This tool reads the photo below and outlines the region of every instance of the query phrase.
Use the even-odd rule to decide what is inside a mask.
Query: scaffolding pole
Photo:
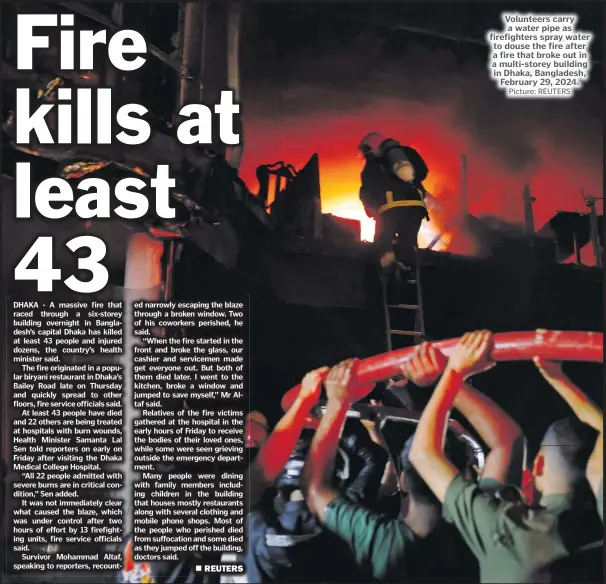
[[[460,191],[461,215],[461,219],[464,219],[468,214],[468,187],[467,180],[468,176],[467,169],[467,158],[466,154],[461,154],[461,164]]]
[[[227,26],[227,82],[228,86],[234,93],[234,102],[239,104],[241,96],[239,60],[242,16],[243,5],[238,2],[228,3]],[[240,122],[237,126],[237,130],[240,135],[240,143],[235,146],[229,146],[226,150],[226,157],[229,164],[238,171],[242,162],[244,146],[243,127],[240,118]]]
[[[533,204],[536,200],[531,194],[529,183],[525,183],[522,196],[524,207],[524,215],[526,235],[529,239],[532,246],[534,243],[535,226],[533,208]]]
[[[180,70],[179,110],[188,103],[201,102],[203,89],[200,79],[200,75],[203,59],[203,51],[205,31],[205,16],[207,8],[206,3],[187,2],[185,8],[182,45],[183,49]]]
[[[585,197],[586,205],[589,210],[590,230],[590,239],[596,267],[602,267],[603,264],[602,259],[602,247],[600,244],[598,217],[596,207],[596,197]]]

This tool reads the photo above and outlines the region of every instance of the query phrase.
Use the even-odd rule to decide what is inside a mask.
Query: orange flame
[[[599,196],[602,190],[602,167],[597,155],[578,148],[571,140],[565,138],[556,142],[541,135],[532,136],[540,162],[531,169],[512,171],[506,167],[496,147],[491,150],[475,142],[473,138],[453,122],[449,108],[404,101],[385,100],[354,111],[325,111],[319,114],[283,116],[278,119],[251,115],[247,120],[247,142],[255,146],[244,153],[241,175],[252,190],[256,189],[255,167],[276,160],[285,160],[300,170],[314,152],[319,154],[322,207],[323,212],[361,221],[362,239],[369,241],[373,236],[375,222],[367,218],[358,198],[362,162],[356,154],[360,138],[372,130],[393,137],[416,148],[424,156],[430,171],[424,186],[445,206],[447,219],[433,215],[431,222],[424,222],[419,238],[420,246],[426,246],[444,227],[450,231],[439,248],[458,253],[474,253],[476,243],[455,227],[462,211],[460,156],[466,153],[468,162],[468,211],[477,216],[492,215],[511,222],[523,223],[524,213],[522,198],[524,183],[528,181],[535,201],[533,209],[538,230],[559,210],[584,211],[580,190]]]

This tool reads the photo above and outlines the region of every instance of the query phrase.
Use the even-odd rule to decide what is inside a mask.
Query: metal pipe
[[[418,424],[421,416],[421,413],[401,408],[378,406],[357,403],[353,405],[347,413],[347,418],[363,420],[377,420],[379,423],[379,428],[382,432],[385,425],[388,421]],[[477,461],[477,465],[480,470],[484,467],[486,456],[480,444],[474,436],[465,430],[459,422],[453,419],[449,419],[448,427],[451,432],[470,446],[473,451]],[[314,410],[317,415],[323,415],[326,410],[326,405],[318,405]]]
[[[234,93],[234,102],[240,102],[241,94],[239,60],[240,50],[240,42],[242,15],[242,4],[238,2],[230,2],[227,8],[228,12],[227,19],[227,85]],[[241,167],[244,147],[243,129],[241,122],[238,129],[240,136],[240,143],[235,146],[227,147],[226,152],[227,161],[231,166],[237,170]]]
[[[167,302],[171,300],[173,295],[173,287],[174,269],[175,255],[177,243],[173,240],[169,240],[168,243],[167,257],[165,269],[164,284],[164,301]]]
[[[596,197],[586,197],[586,205],[589,210],[590,230],[590,239],[596,267],[602,267],[602,253],[599,237],[599,233],[598,218],[596,208]]]
[[[180,68],[180,82],[179,109],[191,101],[200,101],[202,90],[200,74],[203,57],[202,53],[204,40],[203,30],[205,19],[206,3],[187,2],[185,6],[185,19],[183,29],[183,50]]]
[[[464,429],[455,419],[449,419],[448,424],[448,429],[461,440],[466,442],[473,452],[477,463],[477,467],[479,471],[482,471],[485,465],[486,460],[486,456],[480,444],[474,436],[464,430]],[[416,419],[412,419],[412,415],[400,416],[387,416],[381,419],[380,428],[381,430],[388,421],[406,422],[418,424],[420,419],[420,414],[415,414]]]
[[[242,14],[242,7],[241,3],[230,3],[228,6],[227,31],[227,76],[228,86],[234,93],[234,101],[240,101],[240,71],[239,66],[240,38]]]
[[[536,331],[499,333],[494,335],[494,346],[491,357],[495,361],[531,360],[535,357],[557,361],[603,362],[603,333],[572,331],[550,331],[541,329]],[[378,382],[401,374],[400,366],[412,357],[416,347],[407,347],[360,360],[355,371],[355,380],[361,384],[369,384]],[[280,401],[284,412],[290,407],[299,393],[300,384],[287,392]],[[460,339],[456,338],[432,343],[448,357]]]
[[[461,154],[461,178],[460,176],[461,183],[460,187],[461,191],[461,217],[466,217],[468,213],[468,198],[467,175],[467,158],[465,154]]]
[[[412,422],[417,421],[420,414],[404,408],[381,406],[375,406],[363,403],[354,403],[351,407],[347,414],[347,418],[370,420],[382,419],[389,416],[404,416],[403,420]],[[313,409],[313,413],[319,415],[325,413],[326,407],[322,402]]]
[[[535,232],[535,227],[533,209],[532,204],[537,200],[531,196],[530,187],[526,182],[524,188],[522,198],[523,198],[524,208],[524,212],[526,232],[528,236],[532,236]]]
[[[176,44],[173,40],[173,46],[175,46],[175,51],[172,53],[177,55],[180,62],[182,63],[184,42],[185,16],[185,4],[181,1],[178,8],[177,29],[175,41],[176,39]],[[180,111],[181,81],[177,87],[175,99],[175,108],[173,112],[172,121],[173,126],[177,126],[179,121],[178,118],[178,112]]]

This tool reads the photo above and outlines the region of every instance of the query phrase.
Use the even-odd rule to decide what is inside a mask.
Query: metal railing
[[[396,422],[402,422],[418,425],[421,414],[404,408],[400,408],[380,406],[374,406],[366,404],[357,403],[352,405],[347,414],[347,418],[362,420],[375,420],[378,424],[381,431],[389,421]],[[481,445],[473,435],[466,431],[460,423],[453,419],[449,419],[448,423],[448,427],[451,432],[470,447],[474,454],[477,464],[478,470],[482,470],[485,464],[486,456]],[[315,407],[315,414],[324,414],[326,406],[322,404]]]

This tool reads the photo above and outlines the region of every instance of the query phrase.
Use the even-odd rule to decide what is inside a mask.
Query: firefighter
[[[381,265],[386,268],[395,261],[406,267],[414,264],[414,250],[417,246],[417,237],[423,220],[429,218],[425,201],[425,190],[422,184],[428,173],[427,165],[417,151],[394,140],[373,132],[365,136],[359,145],[359,149],[364,156],[366,162],[361,174],[360,198],[369,217],[376,220],[375,242],[381,257]]]

